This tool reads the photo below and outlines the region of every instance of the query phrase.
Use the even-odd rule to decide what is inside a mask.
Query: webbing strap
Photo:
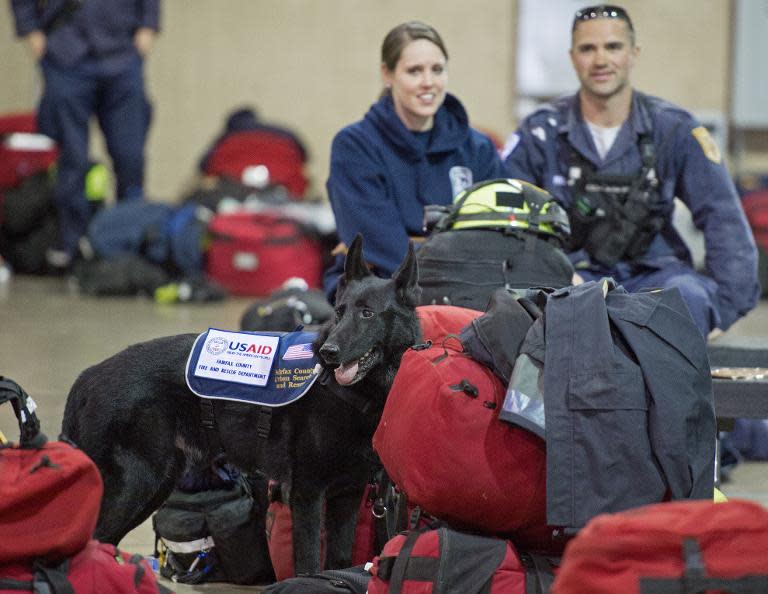
[[[679,577],[667,578],[640,578],[640,594],[693,594],[702,593],[709,590],[719,590],[736,594],[760,594],[768,592],[768,574],[752,575],[745,575],[737,578],[715,577],[707,577],[699,544],[695,537],[683,538],[682,553],[685,563],[683,575]]]
[[[412,557],[407,561],[407,566],[403,580],[409,580],[434,583],[439,565],[439,559],[436,557]],[[390,581],[390,588],[389,592],[392,593],[392,574],[394,569],[394,565],[399,557],[388,557],[380,557],[378,564],[377,574],[379,578],[385,581]]]
[[[406,578],[406,570],[415,559],[411,559],[411,554],[414,546],[421,533],[417,531],[411,531],[408,534],[403,545],[394,562],[390,576],[389,590],[389,594],[402,594],[403,583]],[[413,572],[417,563],[415,561]],[[425,581],[433,581],[431,580],[422,580]]]
[[[548,557],[536,554],[524,552],[520,554],[520,559],[525,569],[525,594],[548,594],[551,586],[554,580],[554,575],[553,568],[558,564],[559,560],[555,561]]]
[[[66,574],[68,566],[68,562],[66,561],[56,567],[48,567],[38,563],[34,564],[35,573],[34,584],[34,590],[35,594],[41,594],[49,592],[53,594],[75,594],[75,591],[68,579]]]
[[[214,455],[226,452],[220,437],[215,415],[214,403],[212,399],[206,398],[199,398],[201,410],[201,423],[204,429],[210,451]],[[257,439],[255,443],[255,459],[261,460],[265,448],[263,448],[270,433],[272,417],[272,408],[267,406],[259,406],[259,413],[256,424],[255,431]]]
[[[140,554],[135,554],[130,557],[129,562],[137,567],[134,574],[134,584],[138,590],[138,588],[145,574],[145,567],[141,562],[143,558]],[[120,552],[116,550],[116,555],[120,555]]]
[[[9,578],[0,578],[0,589],[9,590],[28,591],[33,591],[34,586],[34,582],[32,581],[17,580]]]
[[[261,448],[263,442],[268,438],[271,429],[272,411],[272,407],[260,406],[259,414],[256,425],[256,434],[260,441],[258,443],[257,447]]]
[[[727,592],[733,594],[765,594],[768,590],[768,575],[750,575],[737,578],[722,578],[710,577],[688,578],[684,577],[676,578],[640,578],[640,594],[697,594],[712,590]]]
[[[204,429],[210,451],[214,454],[221,453],[225,451],[222,443],[218,434],[215,415],[214,404],[212,400],[207,398],[200,398],[201,422]]]

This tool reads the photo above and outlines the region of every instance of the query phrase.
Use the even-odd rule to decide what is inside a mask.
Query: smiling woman
[[[467,113],[457,98],[446,92],[448,76],[448,53],[438,31],[424,23],[412,21],[397,26],[386,35],[381,48],[381,73],[384,89],[380,98],[369,110],[363,119],[341,130],[333,140],[330,171],[327,187],[341,242],[336,262],[325,274],[324,286],[331,299],[343,264],[343,251],[358,232],[365,237],[365,259],[375,274],[389,278],[406,253],[409,238],[422,236],[424,207],[431,204],[450,204],[454,196],[478,181],[506,176],[504,169],[491,139],[469,126]]]

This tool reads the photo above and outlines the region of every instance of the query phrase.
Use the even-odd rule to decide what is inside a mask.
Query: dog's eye
[[[365,318],[363,319],[368,319],[372,318],[375,314],[372,310],[368,309],[362,309],[360,313],[361,317]]]
[[[345,311],[345,307],[343,305],[336,308],[335,309],[335,316],[337,321],[343,317]]]

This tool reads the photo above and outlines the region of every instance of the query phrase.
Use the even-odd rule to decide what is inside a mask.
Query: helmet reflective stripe
[[[495,179],[478,183],[456,196],[452,210],[442,228],[462,229],[477,228],[518,229],[553,236],[563,240],[570,234],[570,227],[567,215],[548,192],[530,183],[515,179]]]

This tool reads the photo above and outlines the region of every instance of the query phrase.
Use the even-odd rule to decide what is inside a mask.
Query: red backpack
[[[363,564],[373,559],[387,538],[382,535],[382,524],[385,520],[381,515],[385,513],[393,513],[394,510],[373,508],[393,504],[392,500],[381,501],[387,496],[383,491],[389,488],[389,481],[379,475],[376,480],[367,486],[362,498],[358,514],[352,560],[353,565]],[[271,481],[270,486],[270,503],[267,513],[267,536],[270,555],[277,580],[281,581],[294,576],[291,512],[289,506],[281,500],[279,485]],[[450,334],[456,334],[473,319],[479,316],[482,312],[453,306],[442,306],[431,305],[417,307],[417,314],[422,330],[424,340],[442,341]],[[408,517],[405,521],[420,525],[425,525],[431,522],[433,518],[424,517],[415,510],[413,505],[408,505],[406,513]]]
[[[445,528],[435,530],[413,531],[396,536],[386,544],[380,556],[376,557],[370,570],[373,576],[368,585],[368,594],[495,594],[521,594],[540,591],[534,589],[526,590],[526,569],[515,548],[509,541],[461,533]]]
[[[553,531],[546,526],[546,461],[544,441],[532,433],[498,420],[506,389],[492,371],[460,351],[461,346],[458,340],[449,337],[429,348],[409,351],[404,355],[372,443],[388,474],[413,504],[455,527],[492,534],[508,535],[517,544],[531,550],[553,552],[562,548],[562,544],[552,540]]]
[[[246,168],[263,166],[268,177],[267,184],[284,186],[292,198],[297,200],[303,198],[309,182],[304,173],[305,154],[299,144],[288,135],[265,130],[248,130],[228,134],[216,145],[206,160],[204,171],[206,175],[222,176],[240,181]]]
[[[724,503],[705,501],[678,501],[648,505],[621,513],[600,515],[592,519],[567,546],[552,590],[553,594],[667,594],[712,591],[724,591],[742,594],[768,593],[768,510],[756,503],[742,500],[732,500]]]
[[[16,382],[0,376],[0,404],[10,402],[19,421],[20,440],[18,445],[3,444],[0,451],[0,593],[27,591],[63,593],[155,593],[169,591],[158,585],[149,564],[141,557],[119,552],[114,546],[100,543],[91,538],[98,516],[103,490],[101,477],[95,464],[81,451],[69,444],[59,441],[49,442],[41,432],[34,402]]]

